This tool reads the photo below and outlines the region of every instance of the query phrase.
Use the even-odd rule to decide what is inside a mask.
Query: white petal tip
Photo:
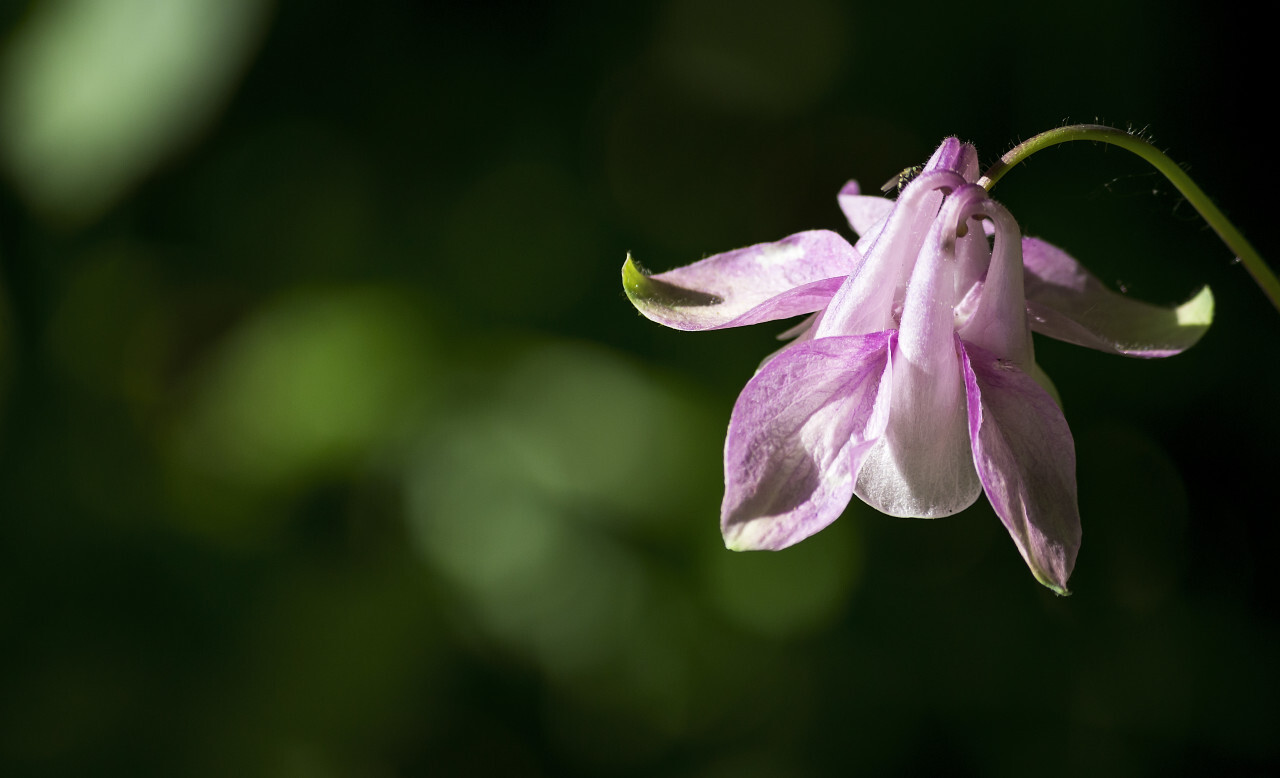
[[[761,544],[762,536],[760,521],[750,521],[744,523],[736,524],[724,529],[723,538],[726,549],[737,552],[763,550],[767,548]]]

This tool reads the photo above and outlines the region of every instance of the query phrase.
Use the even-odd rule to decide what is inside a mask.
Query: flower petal
[[[1074,566],[1082,535],[1076,493],[1074,441],[1060,408],[1039,384],[1012,364],[973,344],[959,342],[961,346],[968,403],[968,421],[974,461],[987,495],[1036,579],[1059,594],[1068,594],[1066,585]]]
[[[1174,308],[1164,308],[1137,301],[1111,291],[1063,250],[1037,239],[1023,238],[1027,308],[1033,330],[1053,338],[1088,347],[1135,357],[1164,357],[1179,353],[1198,341],[1212,321],[1214,304],[1210,288],[1204,287],[1189,302]]]
[[[788,349],[766,364],[745,387],[734,408],[725,447],[726,492],[722,506],[722,530],[727,547],[737,550],[785,548],[825,528],[843,512],[853,492],[853,475],[886,422],[888,389],[891,383],[889,353],[894,334],[887,331],[861,336],[833,337],[805,342]]]
[[[954,137],[947,137],[937,148],[924,168],[925,172],[938,169],[954,171],[963,177],[964,181],[970,183],[976,182],[979,169],[979,164],[976,148],[970,144],[963,143]]]
[[[982,491],[970,451],[963,377],[953,325],[956,296],[955,282],[956,266],[947,218],[935,219],[908,285],[900,330],[893,355],[894,373],[889,421],[884,435],[869,453],[857,477],[855,493],[874,508],[893,516],[931,518],[951,515],[971,505]],[[963,204],[963,194],[960,200],[949,200],[943,212]],[[985,196],[985,190],[969,186],[970,196]]]
[[[823,229],[795,234],[778,242],[759,244],[714,256],[665,273],[649,276],[629,256],[622,270],[624,288],[630,300],[643,315],[656,322],[681,330],[718,329],[792,317],[823,309],[843,279],[863,262],[860,254],[840,235]]]
[[[942,189],[953,189],[965,184],[960,176],[951,171],[936,170],[923,173],[905,188],[889,217],[878,230],[878,236],[868,250],[865,261],[847,279],[828,305],[824,317],[815,329],[815,337],[864,334],[895,327],[894,308],[901,303],[917,256],[944,198]]]
[[[1026,369],[1033,363],[1032,342],[1028,325],[1024,292],[1024,272],[1020,229],[1011,214],[1001,205],[985,197],[985,190],[975,185],[970,190],[981,194],[971,196],[971,205],[960,212],[965,218],[983,215],[994,224],[994,240],[980,295],[975,309],[957,331],[965,343],[973,343]],[[950,199],[957,203],[961,192]]]
[[[791,340],[785,346],[770,353],[763,359],[757,368],[757,373],[767,364],[781,354],[799,344],[813,340],[815,328],[822,318],[824,311],[819,311],[803,319],[797,324],[777,336],[778,340]]]
[[[875,226],[886,219],[895,206],[895,201],[886,197],[861,195],[857,182],[852,180],[845,184],[837,196],[839,204],[854,231],[861,237],[867,237]]]

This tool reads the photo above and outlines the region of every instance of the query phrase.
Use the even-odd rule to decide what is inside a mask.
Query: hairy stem
[[[1280,311],[1280,282],[1253,247],[1181,168],[1161,151],[1140,137],[1118,129],[1102,125],[1071,125],[1048,131],[1035,136],[1011,149],[979,179],[978,184],[990,190],[1005,173],[1034,153],[1054,145],[1068,141],[1085,140],[1107,143],[1121,147],[1140,156],[1165,176],[1235,254],[1275,307]]]

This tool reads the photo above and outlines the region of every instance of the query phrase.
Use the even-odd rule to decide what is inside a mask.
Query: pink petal
[[[791,340],[785,346],[772,352],[763,359],[757,369],[757,373],[767,364],[781,354],[801,343],[807,342],[813,339],[815,329],[824,312],[818,311],[802,320],[797,324],[777,336],[778,340]]]
[[[869,453],[857,478],[855,493],[874,508],[893,516],[931,518],[952,515],[975,502],[983,489],[974,468],[969,442],[964,383],[953,329],[956,263],[943,244],[948,219],[938,218],[929,232],[909,283],[897,343],[893,354],[894,374],[890,415],[884,436]],[[985,192],[973,186],[974,196],[985,196]],[[955,208],[950,199],[946,208]]]
[[[979,164],[976,150],[974,146],[964,143],[953,137],[945,138],[923,169],[927,171],[938,169],[949,170],[959,173],[968,184],[976,182],[979,170]]]
[[[805,342],[788,349],[766,364],[745,387],[734,408],[725,447],[726,492],[722,506],[722,530],[727,546],[736,550],[785,548],[825,528],[843,512],[853,492],[853,475],[885,423],[887,412],[887,391],[891,382],[889,355],[892,332],[881,332],[863,336],[834,337]]]
[[[968,403],[968,419],[974,461],[987,495],[1036,579],[1059,594],[1067,594],[1066,585],[1074,566],[1082,535],[1076,493],[1074,441],[1059,407],[1042,387],[1012,364],[975,345],[959,342],[962,352]]]
[[[1111,291],[1063,250],[1037,239],[1023,238],[1027,309],[1033,330],[1060,340],[1100,350],[1138,357],[1164,357],[1179,353],[1197,342],[1207,329],[1213,317],[1213,297],[1207,286],[1185,304],[1172,308],[1159,307],[1134,300]]]
[[[893,209],[895,201],[886,197],[861,195],[856,181],[850,180],[841,190],[838,196],[839,204],[854,231],[860,236],[866,237],[876,225],[885,220]]]
[[[650,276],[628,257],[623,269],[623,287],[638,311],[653,321],[681,330],[704,330],[747,325],[770,320],[783,319],[820,310],[827,304],[843,279],[861,264],[861,255],[838,234],[823,229],[795,234],[778,242],[759,244],[714,256],[665,273]]]
[[[1026,311],[1021,233],[1016,221],[1003,206],[984,198],[975,210],[994,223],[994,240],[989,263],[975,310],[957,331],[965,343],[973,343],[1025,368],[1033,364],[1032,347]],[[973,187],[979,191],[985,193],[980,187]],[[976,229],[969,232],[976,235]]]
[[[862,195],[856,181],[849,180],[838,194],[838,201],[852,228],[860,237],[856,247],[865,254],[876,240],[898,201],[886,197]],[[979,171],[977,153],[973,146],[962,143],[953,137],[944,140],[923,168],[921,172],[946,171],[960,174],[964,182],[974,183]]]
[[[943,188],[957,188],[965,183],[955,172],[938,170],[921,174],[903,192],[857,271],[851,274],[832,299],[822,320],[815,330],[815,337],[861,334],[880,331],[894,326],[893,313],[896,304],[900,304],[916,258],[943,201]]]

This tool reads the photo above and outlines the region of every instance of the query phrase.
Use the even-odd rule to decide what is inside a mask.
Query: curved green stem
[[[1011,149],[979,179],[978,184],[989,190],[1009,170],[1037,151],[1066,141],[1087,140],[1116,145],[1138,155],[1151,164],[1166,177],[1236,255],[1276,308],[1280,311],[1280,281],[1245,238],[1180,167],[1162,152],[1142,138],[1118,129],[1101,125],[1072,125],[1041,133]]]

